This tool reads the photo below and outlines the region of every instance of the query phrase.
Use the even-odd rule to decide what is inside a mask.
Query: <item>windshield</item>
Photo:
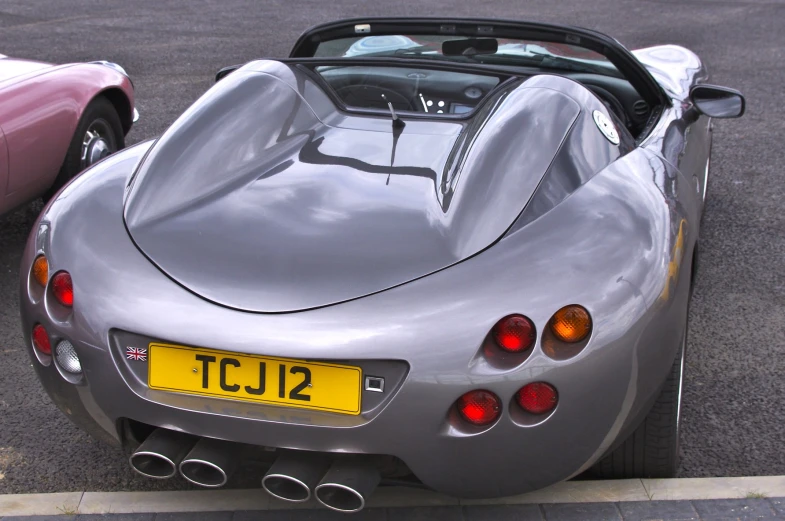
[[[622,77],[614,65],[603,55],[583,47],[562,43],[503,38],[483,40],[495,42],[491,52],[474,50],[458,55],[445,55],[443,49],[444,42],[467,41],[458,36],[436,35],[395,35],[385,35],[341,38],[320,43],[314,53],[314,57],[369,57],[373,56],[430,58],[448,61],[470,62],[503,65],[537,66],[543,68],[570,71],[589,72]]]

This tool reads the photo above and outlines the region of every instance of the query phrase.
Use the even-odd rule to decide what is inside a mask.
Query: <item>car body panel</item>
[[[39,195],[52,185],[64,160],[69,145],[83,111],[93,98],[109,90],[118,90],[126,97],[131,112],[127,114],[119,113],[122,120],[127,119],[129,129],[134,105],[134,93],[132,85],[128,77],[111,68],[95,64],[75,64],[71,65],[40,67],[23,74],[18,74],[0,83],[0,127],[4,131],[8,155],[8,173],[4,183],[0,187],[0,215]],[[5,60],[0,58],[0,71]]]
[[[661,128],[651,134],[643,145],[659,152],[670,163],[690,177],[691,182],[700,196],[702,206],[705,199],[708,177],[711,142],[711,118],[689,111],[691,104],[688,96],[692,85],[706,83],[709,79],[708,72],[697,55],[685,48],[673,45],[663,45],[632,51],[658,80],[674,101],[673,105],[667,109],[659,124]]]
[[[6,144],[5,136],[0,126],[0,187],[6,186],[8,182],[9,165],[8,164],[8,150]]]
[[[33,75],[37,72],[51,68],[51,64],[29,60],[10,58],[0,54],[0,85],[12,81],[17,81],[18,78]]]
[[[389,118],[342,115],[304,73],[276,62],[256,62],[232,74],[179,119],[153,146],[135,176],[126,204],[126,223],[133,240],[156,265],[182,285],[214,302],[248,311],[283,312],[319,307],[381,291],[444,268],[480,252],[501,237],[517,219],[582,110],[570,94],[603,108],[581,85],[557,76],[542,76],[508,87],[469,120],[411,121],[396,135]],[[593,153],[603,167],[619,155],[608,141],[602,139]],[[513,148],[495,136],[515,132],[520,144]],[[291,76],[301,91],[295,92],[275,75]],[[317,118],[310,105],[330,105],[333,109]]]
[[[675,45],[659,45],[650,47],[633,50],[632,53],[657,81],[668,96],[677,101],[687,101],[691,86],[708,81],[708,72],[698,56],[688,49]]]
[[[293,312],[255,313],[212,302],[194,275],[184,284],[169,272],[184,260],[158,266],[148,258],[150,245],[138,244],[134,226],[165,221],[192,205],[195,192],[208,205],[219,204],[221,221],[239,222],[214,194],[235,194],[247,181],[225,187],[222,179],[178,180],[179,171],[157,172],[152,182],[144,165],[159,167],[153,142],[146,142],[109,157],[69,184],[40,214],[23,253],[20,304],[23,332],[36,373],[55,403],[78,425],[98,438],[132,449],[141,441],[121,428],[126,420],[201,436],[269,447],[335,454],[384,455],[398,457],[426,487],[460,497],[497,497],[531,491],[580,474],[625,439],[647,413],[671,371],[686,331],[693,262],[703,202],[694,182],[697,168],[708,160],[709,127],[677,93],[658,108],[659,119],[637,143],[620,127],[620,145],[612,145],[594,118],[596,111],[610,117],[601,101],[582,85],[566,78],[540,74],[517,87],[523,90],[553,89],[580,108],[545,168],[536,169],[535,182],[517,194],[520,212],[501,234],[496,227],[479,242],[494,241],[447,267],[389,287],[370,252],[361,252],[365,265],[346,258],[358,279],[368,275],[380,291],[337,303],[335,289],[318,293],[289,281],[286,289],[329,304]],[[125,349],[160,342],[253,355],[338,363],[384,371],[392,384],[382,397],[369,398],[364,390],[362,412],[355,416],[151,390],[146,384],[147,360],[127,360]],[[321,135],[352,136],[364,128],[369,150],[331,149],[325,172],[342,163],[381,164],[391,151],[391,121],[372,114],[361,118],[335,109],[334,101],[305,92],[309,82],[279,74],[299,96],[286,99],[308,100],[311,109],[300,115],[306,130],[325,125]],[[538,335],[529,355],[513,363],[500,364],[483,349],[493,327],[502,317],[520,313],[532,320]],[[547,336],[549,319],[570,303],[583,305],[594,321],[590,336],[580,351],[564,359],[555,357]],[[485,428],[470,427],[455,414],[455,401],[468,390],[494,391],[503,403],[500,419]],[[31,329],[45,323],[54,344],[64,338],[75,344],[84,372],[80,377],[66,375],[57,363],[31,348]],[[74,309],[59,307],[50,290],[37,286],[29,272],[35,257],[46,253],[50,271],[68,270],[74,282]],[[515,403],[514,394],[529,382],[546,382],[558,389],[559,405],[546,417],[527,417]],[[212,256],[171,232],[162,237],[217,264],[231,255],[247,255],[247,238],[253,228],[229,227],[234,244],[210,237],[222,250]],[[210,112],[212,94],[244,84],[246,72],[234,71],[185,114],[179,129]],[[703,65],[687,70],[677,63],[656,69],[654,75],[683,89],[706,78]],[[455,139],[454,127],[470,123],[457,117],[448,124],[410,119],[400,135],[425,124],[436,145]],[[369,174],[369,182],[411,195],[419,176],[391,176],[390,184],[356,167],[347,178]],[[261,293],[254,276],[276,285],[261,265],[240,264],[249,285]],[[494,213],[493,201],[473,186],[474,214]],[[287,176],[266,165],[249,176],[266,184]],[[301,161],[302,142],[294,140],[293,151],[284,149],[280,161]],[[412,155],[399,143],[395,155],[422,169],[422,156]],[[237,159],[233,133],[213,132]],[[438,193],[416,200],[420,207],[440,210]],[[521,146],[513,138],[524,125],[496,136],[512,147]],[[500,168],[494,181],[509,186],[508,169]],[[198,211],[196,221],[214,234],[218,231]],[[195,148],[215,145],[193,132]],[[219,115],[202,123],[209,129],[221,128]],[[302,307],[303,297],[296,296],[281,308]],[[317,267],[323,278],[337,274],[333,267]],[[186,154],[194,150],[160,147],[159,151]],[[282,234],[276,238],[282,249],[293,249]],[[384,201],[399,213],[405,201]],[[285,72],[286,65],[252,64]],[[523,153],[516,156],[525,175],[527,163]],[[444,149],[438,147],[433,162],[441,164]],[[497,152],[499,164],[508,167],[503,154]],[[422,248],[422,241],[398,247]],[[239,277],[226,284],[235,292]],[[509,221],[509,208],[497,213]],[[340,244],[329,250],[340,256]],[[354,224],[364,215],[351,214]]]

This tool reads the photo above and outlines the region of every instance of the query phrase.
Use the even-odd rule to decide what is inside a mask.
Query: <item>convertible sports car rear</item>
[[[706,71],[694,53],[672,45],[629,52],[609,37],[581,29],[519,22],[476,20],[347,20],[312,29],[298,41],[289,59],[256,61],[220,72],[219,81],[160,137],[115,154],[78,178],[46,207],[31,234],[22,263],[21,319],[35,369],[51,398],[72,420],[96,437],[122,445],[138,473],[159,479],[180,475],[205,487],[223,486],[242,459],[252,457],[269,462],[262,486],[274,496],[295,502],[315,499],[335,510],[358,511],[377,484],[417,484],[462,497],[497,497],[537,489],[587,471],[606,477],[667,476],[677,469],[679,408],[689,298],[708,171],[711,117],[735,117],[743,113],[743,98],[734,91],[705,85]]]

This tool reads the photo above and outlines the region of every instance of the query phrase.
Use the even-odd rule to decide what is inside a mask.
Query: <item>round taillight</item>
[[[57,345],[55,349],[55,356],[60,367],[69,373],[74,374],[80,374],[82,371],[80,360],[72,343],[67,340],[61,340]]]
[[[34,279],[41,287],[45,287],[47,283],[48,279],[48,261],[44,255],[39,255],[35,260],[32,267],[32,274]]]
[[[528,384],[519,390],[515,395],[515,399],[522,409],[532,414],[543,414],[552,411],[556,406],[558,402],[558,395],[556,389],[548,383],[542,382],[537,382]]]
[[[482,390],[476,390],[468,392],[460,397],[457,402],[457,407],[460,414],[467,422],[477,426],[485,426],[491,424],[499,417],[501,410],[501,406],[499,398],[493,392]]]
[[[534,344],[536,336],[535,328],[533,324],[527,317],[520,315],[510,315],[500,320],[493,328],[493,337],[495,342],[502,350],[513,353],[517,353],[522,352],[528,349]]]
[[[51,345],[48,333],[43,325],[37,323],[32,330],[32,342],[34,347],[40,352],[47,355],[51,355]]]
[[[53,294],[59,303],[67,307],[72,307],[74,299],[72,280],[69,273],[64,271],[56,273],[52,279],[52,290]]]
[[[592,325],[590,316],[587,310],[581,306],[577,305],[571,305],[563,308],[556,312],[549,323],[551,331],[556,338],[564,342],[571,343],[579,342],[587,337],[591,330]]]

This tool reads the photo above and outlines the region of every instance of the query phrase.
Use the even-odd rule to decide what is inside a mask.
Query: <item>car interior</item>
[[[396,112],[413,113],[435,117],[465,117],[470,115],[494,89],[507,82],[528,78],[539,71],[492,72],[487,70],[470,70],[465,67],[460,71],[402,65],[374,65],[370,63],[361,65],[348,65],[344,64],[310,65],[310,69],[317,74],[346,108],[357,110],[389,111],[388,101]],[[558,72],[544,69],[538,73],[560,74],[579,82],[595,93],[598,97],[628,130],[634,137],[643,129],[650,115],[650,109],[637,92],[626,80],[617,77],[585,72]]]
[[[552,74],[564,76],[582,84],[596,95],[616,121],[636,139],[644,137],[655,123],[659,107],[648,102],[628,79],[603,54],[575,45],[534,40],[464,37],[421,34],[416,35],[384,34],[377,36],[356,36],[331,39],[311,38],[297,44],[290,58],[278,60],[303,69],[315,79],[342,109],[356,113],[378,114],[392,110],[412,117],[462,119],[468,118],[495,90],[515,81],[522,81],[537,74]],[[221,69],[216,76],[216,82],[241,66],[235,65]]]
[[[421,116],[455,118],[468,117],[494,89],[507,82],[525,79],[537,74],[558,74],[579,82],[595,93],[624,127],[635,137],[643,131],[652,114],[652,109],[632,85],[604,55],[584,47],[562,43],[516,38],[487,38],[421,34],[385,34],[376,36],[354,36],[322,40],[309,54],[311,60],[325,59],[323,65],[316,62],[305,66],[315,73],[346,108],[357,110],[389,110],[389,104],[395,111],[417,113]]]

